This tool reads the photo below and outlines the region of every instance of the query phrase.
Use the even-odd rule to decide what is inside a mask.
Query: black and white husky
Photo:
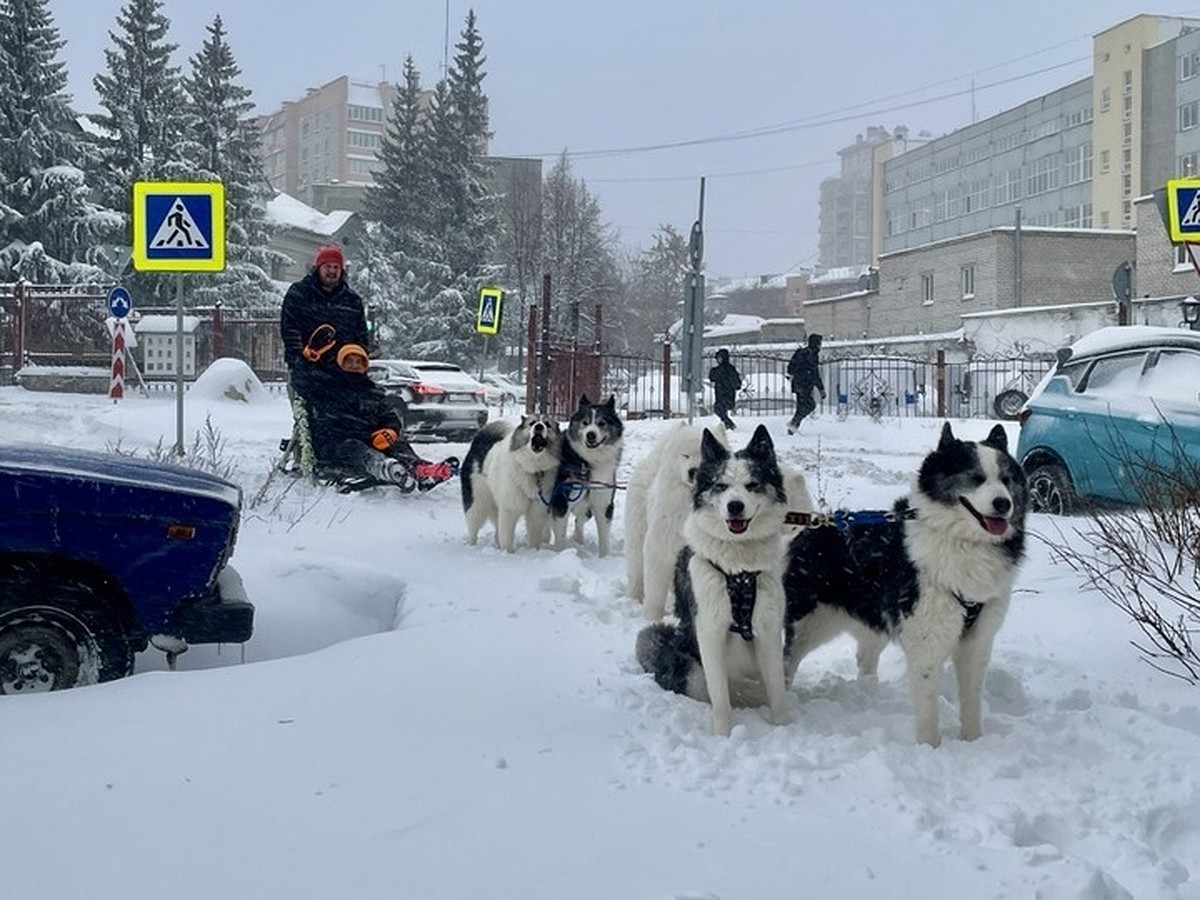
[[[675,564],[675,612],[679,623],[654,623],[638,633],[636,658],[660,686],[712,704],[714,732],[730,735],[733,703],[744,704],[765,694],[773,722],[782,723],[787,719],[782,635],[785,605],[782,582],[785,543],[783,531],[788,505],[784,484],[768,431],[760,424],[745,449],[732,453],[705,428],[692,493],[692,508],[683,524],[684,545]]]
[[[875,675],[881,651],[893,639],[904,651],[920,743],[939,745],[938,682],[946,661],[953,660],[958,685],[961,737],[968,741],[981,735],[982,691],[994,639],[1006,615],[1016,571],[1024,553],[1027,489],[1022,469],[1008,452],[1005,429],[997,424],[983,442],[958,440],[946,422],[936,449],[922,461],[913,491],[886,513],[852,513],[837,522],[804,529],[790,542],[784,584],[787,601],[785,648],[788,683],[805,654],[841,632],[850,631],[858,640],[859,675]]]
[[[574,540],[582,545],[584,538],[584,525],[588,518],[595,520],[599,556],[604,557],[610,553],[610,535],[615,503],[617,469],[622,453],[624,427],[616,408],[613,395],[603,403],[591,403],[585,393],[569,420],[564,436],[563,449],[550,506],[555,549],[563,549],[566,544],[569,516],[574,515]]]
[[[515,551],[515,531],[518,520],[524,517],[529,546],[537,548],[545,541],[549,521],[547,503],[553,488],[554,476],[560,462],[562,439],[558,422],[552,418],[538,415],[524,415],[515,428],[505,420],[492,421],[476,434],[460,469],[460,476],[468,542],[474,546],[484,522],[491,521],[496,531],[496,545],[508,552]]]

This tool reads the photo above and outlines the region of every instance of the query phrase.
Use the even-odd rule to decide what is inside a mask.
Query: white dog
[[[468,542],[475,546],[481,526],[490,519],[495,529],[497,546],[508,552],[515,551],[515,530],[518,519],[525,518],[528,544],[537,549],[545,541],[549,525],[548,505],[561,455],[562,436],[558,424],[552,417],[525,414],[516,428],[504,420],[493,421],[478,432],[471,444],[460,471],[463,505],[466,521]]]
[[[703,428],[678,421],[671,424],[655,443],[651,452],[634,467],[627,485],[625,543],[628,590],[632,597],[643,600],[646,618],[656,622],[664,615],[671,590],[675,560],[683,544],[682,527],[691,508],[693,480],[700,463]],[[718,425],[711,429],[714,439],[725,445],[725,427]]]
[[[676,624],[663,622],[646,626],[638,636],[636,651],[639,662],[664,687],[712,704],[714,733],[730,735],[733,702],[746,693],[765,692],[772,719],[777,724],[787,721],[783,647],[785,601],[783,589],[784,523],[789,504],[768,431],[760,424],[746,448],[733,454],[706,430],[703,435],[701,461],[694,478],[693,507],[683,525],[685,544],[675,566]]]

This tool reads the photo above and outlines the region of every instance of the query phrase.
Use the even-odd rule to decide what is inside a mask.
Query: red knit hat
[[[318,268],[324,264],[335,263],[345,269],[345,262],[342,249],[336,245],[331,244],[319,247],[316,252],[314,258],[314,268]]]

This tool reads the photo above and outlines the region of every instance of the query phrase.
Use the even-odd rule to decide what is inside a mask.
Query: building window
[[[1090,142],[1066,151],[1065,173],[1065,183],[1069,185],[1085,182],[1092,178],[1092,146]]]
[[[1014,167],[1000,174],[997,178],[993,193],[994,205],[1001,205],[1017,201],[1021,198],[1021,167]]]
[[[1110,169],[1110,151],[1106,150],[1102,150],[1100,154],[1100,170],[1102,174],[1107,174]]]
[[[1051,154],[1034,161],[1030,167],[1029,176],[1026,183],[1026,196],[1032,197],[1058,188],[1060,180],[1058,154]]]
[[[930,305],[933,303],[934,281],[934,276],[932,272],[921,273],[921,283],[922,301],[923,305]]]
[[[1101,97],[1100,110],[1102,114],[1108,111],[1111,105],[1111,89],[1106,87],[1101,90]]]
[[[963,300],[973,299],[975,295],[975,269],[974,265],[966,265],[961,268],[962,298]]]
[[[1184,54],[1179,59],[1179,80],[1184,81],[1196,77],[1200,72],[1198,65],[1200,58],[1197,53]]]
[[[1198,115],[1200,112],[1200,104],[1197,100],[1182,104],[1179,108],[1179,131],[1186,131],[1196,127],[1200,122]]]
[[[347,136],[347,142],[351,147],[373,149],[378,149],[381,141],[381,136],[376,133],[371,133],[350,130]]]
[[[1093,227],[1092,203],[1086,203],[1080,205],[1066,208],[1063,212],[1063,223],[1065,227],[1076,228],[1089,228]]]

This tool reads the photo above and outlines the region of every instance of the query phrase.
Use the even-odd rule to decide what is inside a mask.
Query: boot
[[[458,474],[459,460],[452,456],[439,463],[426,460],[418,460],[413,467],[413,471],[418,489],[422,491],[426,491]]]

